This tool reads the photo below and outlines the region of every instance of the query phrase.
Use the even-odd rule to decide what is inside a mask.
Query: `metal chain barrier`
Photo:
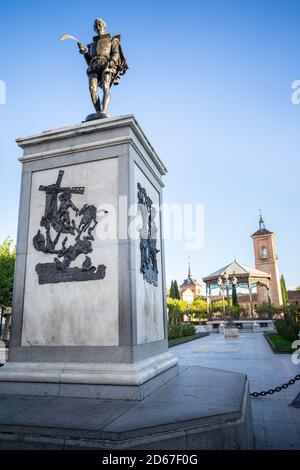
[[[283,389],[287,389],[290,385],[294,385],[296,381],[299,381],[300,379],[300,374],[297,374],[294,378],[285,383],[281,386],[275,387],[277,388],[266,390],[268,391],[255,392],[251,393],[250,396],[256,398],[261,396],[272,395],[273,393],[282,391]]]

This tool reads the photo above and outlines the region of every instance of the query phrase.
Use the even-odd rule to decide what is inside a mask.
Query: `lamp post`
[[[229,276],[227,272],[224,273],[226,292],[227,292],[228,312],[228,319],[226,323],[225,328],[234,328],[235,326],[234,321],[232,315],[230,304],[230,281]],[[231,281],[233,286],[236,286],[237,282],[237,280],[236,276],[234,276]]]
[[[224,296],[224,285],[221,277],[219,277],[217,281],[219,287],[222,293],[222,303],[223,317],[223,321],[225,318],[225,304],[224,299],[225,301]]]
[[[188,323],[191,323],[191,318],[190,307],[190,303],[187,304],[187,309]]]
[[[223,314],[225,318],[224,292],[224,289],[226,289],[228,307],[227,308],[227,314],[228,318],[226,323],[226,327],[234,327],[234,322],[230,306],[230,284],[235,287],[237,284],[237,279],[235,275],[230,282],[229,276],[227,272],[225,270],[224,277],[224,282],[222,278],[223,277],[219,277],[217,281],[218,285],[222,292],[223,310]]]
[[[224,332],[224,339],[239,338],[238,330],[235,326],[230,305],[230,284],[234,289],[237,284],[237,279],[235,275],[230,281],[228,273],[225,270],[224,275],[224,280],[220,276],[217,281],[218,285],[222,290],[223,296],[223,312],[225,317],[224,294],[224,290],[226,289],[228,308],[227,307],[228,316],[225,327],[223,321],[219,328],[219,333],[222,325],[222,332]]]

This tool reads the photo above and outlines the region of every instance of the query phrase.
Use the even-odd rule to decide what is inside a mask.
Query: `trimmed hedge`
[[[201,337],[209,336],[209,332],[202,332],[191,336],[183,337],[170,340],[169,340],[168,344],[169,348],[175,346],[188,342],[198,339],[203,338]]]
[[[291,342],[298,339],[298,334],[300,329],[300,325],[296,323],[290,318],[289,317],[281,320],[276,320],[274,321],[277,332],[285,339]]]
[[[281,336],[280,334],[276,333],[270,333],[264,332],[264,336],[274,353],[288,354],[292,354],[295,350],[290,347],[292,343]]]
[[[196,334],[196,330],[195,326],[189,323],[186,323],[180,322],[178,323],[169,325],[168,330],[168,338],[169,340],[183,337],[192,336]]]

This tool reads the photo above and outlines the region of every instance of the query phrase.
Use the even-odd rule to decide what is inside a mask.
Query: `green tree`
[[[298,340],[298,336],[300,329],[300,324],[298,316],[298,309],[296,304],[288,305],[282,306],[281,310],[283,310],[284,314],[284,319],[275,320],[275,325],[278,333],[286,339],[290,341]]]
[[[239,306],[236,287],[234,284],[232,287],[232,304],[234,307],[238,307]]]
[[[7,238],[0,247],[0,307],[6,307],[11,306],[13,285],[14,271],[16,252],[15,248],[13,248],[13,241],[9,238]]]
[[[195,298],[195,299],[190,306],[190,312],[193,313],[206,313],[207,311],[207,304],[206,300],[202,299],[198,297],[199,298]]]
[[[174,282],[175,281],[171,280],[170,293],[170,298],[174,299],[175,298],[174,289]]]
[[[180,323],[182,320],[183,315],[186,313],[187,308],[187,304],[185,301],[171,298],[167,298],[167,303],[169,318],[169,324],[173,324]]]
[[[300,286],[296,287],[296,290],[299,291],[300,291]]]
[[[285,280],[283,275],[281,275],[280,281],[282,296],[283,301],[283,305],[286,305],[288,300],[288,296],[286,286]]]
[[[256,307],[256,311],[259,315],[260,316],[267,318],[268,315],[270,310],[270,306],[268,302],[264,301],[264,302]]]
[[[231,313],[234,320],[238,320],[242,317],[240,316],[244,316],[245,312],[245,308],[239,305],[232,305],[231,308]]]
[[[174,280],[174,298],[180,300],[181,298],[178,286],[177,280]]]
[[[193,317],[197,317],[202,318],[207,316],[207,301],[199,297],[196,297],[190,306],[190,313],[191,313]]]
[[[297,321],[298,316],[299,312],[299,308],[298,305],[294,304],[288,304],[281,306],[279,309],[280,313],[283,312],[284,314],[284,318],[290,317],[293,321]]]
[[[217,301],[213,301],[211,305],[211,308],[214,313],[221,312],[223,313],[223,300],[219,300]],[[227,299],[224,299],[224,303],[225,313],[226,315],[228,304],[228,303]]]

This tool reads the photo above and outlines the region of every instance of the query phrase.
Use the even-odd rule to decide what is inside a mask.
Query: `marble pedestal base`
[[[111,363],[102,364],[92,363],[87,364],[81,363],[8,363],[0,369],[0,394],[48,396],[71,397],[107,398],[111,399],[142,400],[157,388],[178,374],[177,359],[170,353],[164,353],[133,364]]]
[[[224,331],[224,337],[225,339],[232,338],[238,338],[239,336],[238,328],[226,328],[225,326]]]

